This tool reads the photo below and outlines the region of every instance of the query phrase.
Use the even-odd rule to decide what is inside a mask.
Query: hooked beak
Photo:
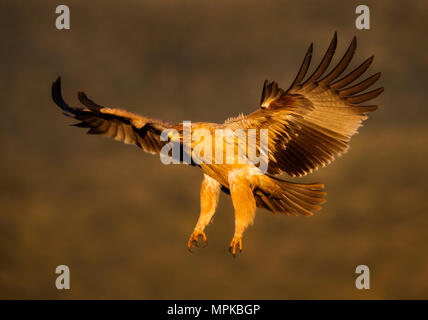
[[[180,135],[173,131],[169,131],[168,134],[169,141],[176,142],[180,142]]]

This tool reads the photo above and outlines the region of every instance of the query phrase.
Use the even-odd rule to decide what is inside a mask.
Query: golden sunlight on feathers
[[[247,227],[253,223],[256,207],[264,208],[275,213],[283,213],[287,215],[312,215],[314,210],[320,210],[325,200],[324,185],[320,183],[298,184],[282,180],[274,176],[284,172],[291,176],[300,177],[328,164],[347,150],[351,136],[355,134],[366,118],[366,114],[377,109],[377,105],[361,104],[373,99],[383,92],[383,87],[366,92],[380,77],[380,73],[376,73],[354,84],[366,71],[373,61],[373,57],[368,58],[359,66],[347,74],[342,76],[351,61],[356,49],[356,38],[354,37],[341,60],[328,72],[337,44],[337,35],[335,34],[325,54],[313,72],[307,76],[312,56],[313,44],[308,49],[298,73],[288,90],[281,89],[275,81],[264,81],[260,105],[260,109],[246,116],[242,115],[226,120],[223,124],[207,123],[194,123],[191,128],[192,132],[202,128],[212,133],[217,129],[268,130],[268,159],[267,172],[263,174],[255,174],[255,163],[238,164],[208,163],[192,164],[202,169],[204,178],[201,189],[201,210],[198,222],[188,242],[189,249],[198,245],[199,238],[207,244],[207,239],[204,230],[214,215],[218,200],[220,190],[231,195],[235,213],[235,233],[230,245],[230,251],[234,255],[242,249],[242,236]],[[61,97],[61,82],[59,78],[52,85],[52,98],[65,114],[81,121],[75,126],[89,128],[88,134],[100,134],[128,144],[135,144],[147,152],[154,154],[159,153],[168,141],[161,141],[160,136],[163,131],[173,129],[178,131],[180,135],[178,142],[183,145],[183,124],[171,124],[167,122],[146,117],[121,109],[103,107],[88,99],[83,92],[79,92],[78,97],[84,107],[78,108],[68,106]]]

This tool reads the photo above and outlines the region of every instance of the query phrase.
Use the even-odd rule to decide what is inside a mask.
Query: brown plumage
[[[336,48],[337,38],[335,34],[321,62],[311,74],[307,76],[312,56],[313,45],[311,44],[296,77],[288,90],[281,89],[275,81],[265,81],[263,86],[260,109],[246,116],[241,115],[227,120],[222,124],[208,123],[192,123],[191,132],[204,128],[212,135],[213,154],[206,156],[214,161],[191,162],[191,164],[201,168],[204,174],[201,190],[201,213],[195,228],[188,242],[189,249],[198,244],[200,239],[207,244],[204,230],[213,217],[221,190],[231,195],[235,211],[235,233],[229,248],[234,256],[238,250],[242,250],[242,236],[246,228],[253,223],[256,207],[264,208],[275,213],[283,213],[289,215],[312,215],[312,211],[321,209],[321,204],[325,202],[322,183],[300,184],[284,181],[274,176],[283,172],[294,177],[300,177],[328,164],[347,150],[351,136],[355,134],[368,113],[377,109],[377,105],[359,105],[376,97],[383,92],[383,87],[366,92],[379,78],[381,74],[377,73],[361,81],[357,81],[365,72],[373,61],[373,57],[368,58],[359,66],[344,76],[341,76],[349,64],[356,50],[355,36],[340,62],[327,72]],[[145,151],[157,154],[170,140],[162,141],[161,134],[164,130],[176,130],[180,135],[173,140],[180,145],[182,152],[186,144],[183,136],[184,124],[172,124],[160,120],[149,118],[121,109],[103,107],[88,99],[83,92],[79,92],[78,97],[84,107],[78,108],[68,106],[61,97],[61,83],[59,77],[52,86],[52,97],[56,104],[64,110],[65,114],[82,121],[75,126],[89,128],[88,134],[101,134],[129,144],[135,144]],[[267,172],[257,172],[257,165],[253,162],[242,164],[235,160],[230,163],[215,163],[215,132],[221,129],[242,130],[246,132],[250,129],[268,129],[268,137]],[[208,140],[191,141],[189,148],[190,152],[194,151],[198,145],[207,146]],[[260,135],[257,134],[257,151],[260,155]],[[232,145],[238,149],[242,147],[235,138]]]

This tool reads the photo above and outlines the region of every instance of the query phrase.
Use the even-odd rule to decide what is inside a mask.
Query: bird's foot
[[[202,231],[200,231],[194,230],[189,239],[187,245],[190,252],[192,252],[192,247],[199,247],[199,243],[200,239],[201,239],[204,245],[201,247],[203,248],[207,246],[208,245],[207,238],[204,232]]]
[[[229,251],[235,258],[236,256],[237,251],[239,248],[239,252],[242,252],[242,236],[235,235],[232,240],[229,247]]]

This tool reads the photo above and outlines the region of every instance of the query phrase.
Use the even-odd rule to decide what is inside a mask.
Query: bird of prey
[[[342,75],[350,63],[356,49],[356,37],[353,38],[347,50],[339,62],[327,72],[336,49],[337,37],[336,32],[327,50],[320,63],[311,74],[307,76],[312,56],[313,44],[309,46],[298,73],[288,90],[281,89],[275,81],[264,81],[259,110],[245,116],[241,115],[228,119],[222,124],[200,122],[191,124],[191,133],[198,129],[203,129],[215,135],[215,130],[222,129],[262,130],[267,128],[267,168],[264,173],[251,161],[244,163],[233,162],[200,161],[196,163],[192,160],[191,165],[202,169],[203,179],[200,193],[201,205],[199,218],[187,244],[189,249],[203,242],[206,246],[207,240],[204,230],[213,218],[221,190],[231,196],[235,214],[235,231],[228,250],[234,255],[242,251],[242,236],[247,227],[254,222],[256,207],[263,208],[275,213],[310,216],[314,210],[320,210],[325,198],[324,185],[320,183],[303,184],[286,181],[277,177],[281,172],[293,177],[301,177],[332,162],[335,158],[347,151],[350,139],[357,131],[367,117],[367,113],[378,109],[377,105],[360,104],[373,99],[383,92],[382,87],[366,92],[380,77],[381,73],[375,73],[362,81],[358,80],[372,64],[373,55],[349,73]],[[82,91],[77,94],[83,107],[72,107],[65,103],[61,94],[61,79],[59,78],[52,84],[52,96],[55,103],[68,115],[80,121],[75,126],[89,129],[88,134],[100,134],[128,144],[134,144],[149,153],[159,154],[165,145],[173,142],[189,152],[196,148],[196,143],[192,140],[187,146],[183,137],[184,123],[174,124],[140,115],[123,109],[104,107],[92,101]],[[174,129],[178,136],[168,135],[167,139],[162,139],[162,133]],[[240,147],[238,142],[234,138],[233,147]]]

